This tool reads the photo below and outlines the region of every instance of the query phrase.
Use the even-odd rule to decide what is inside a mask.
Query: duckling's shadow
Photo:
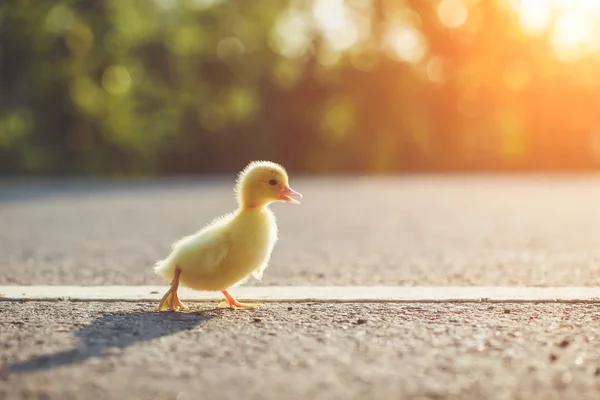
[[[68,350],[40,356],[20,363],[16,363],[3,368],[6,372],[21,373],[29,373],[81,362],[93,357],[105,357],[109,355],[108,350],[114,348],[125,348],[138,343],[172,335],[180,332],[194,329],[214,317],[203,311],[174,313],[170,312],[155,312],[113,313],[100,317],[91,324],[73,333],[80,341],[75,348]]]

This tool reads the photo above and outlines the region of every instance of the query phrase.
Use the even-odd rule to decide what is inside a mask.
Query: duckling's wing
[[[218,232],[212,231],[206,231],[186,237],[179,241],[175,246],[175,252],[177,255],[177,260],[175,261],[184,272],[191,269],[207,272],[217,269],[228,254],[230,249],[230,242],[227,235]]]
[[[269,258],[266,260],[264,262],[261,266],[252,272],[252,276],[256,279],[260,281],[262,280],[263,273],[266,268],[267,268],[269,261],[270,255]]]
[[[229,253],[230,247],[230,243],[227,237],[228,236],[221,235],[211,238],[203,244],[199,250],[199,258],[203,265],[203,269],[208,270],[212,270],[217,269]]]
[[[218,268],[229,252],[230,244],[225,235],[198,233],[183,238],[173,244],[173,250],[169,256],[165,259],[156,263],[155,272],[169,280],[172,280],[176,267],[185,272],[192,270],[208,272]]]

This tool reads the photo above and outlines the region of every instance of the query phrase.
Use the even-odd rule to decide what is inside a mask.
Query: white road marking
[[[474,286],[454,287],[439,287],[367,286],[259,286],[255,287],[240,287],[229,290],[239,301],[282,302],[326,302],[330,303],[343,302],[395,302],[418,303],[442,302],[455,303],[490,302],[529,302],[533,303],[552,302],[583,303],[600,303],[600,287],[478,287]],[[0,301],[56,301],[60,300],[81,301],[126,301],[130,302],[147,301],[159,301],[168,288],[167,286],[0,286]],[[183,302],[215,302],[224,299],[220,292],[200,292],[180,287],[179,294]]]

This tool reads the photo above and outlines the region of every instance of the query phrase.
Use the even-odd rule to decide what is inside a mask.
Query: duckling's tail
[[[166,279],[167,281],[171,281],[173,279],[177,265],[173,257],[170,256],[165,259],[157,262],[154,267],[154,272],[159,275]]]

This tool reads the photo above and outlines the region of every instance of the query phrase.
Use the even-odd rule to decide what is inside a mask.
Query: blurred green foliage
[[[0,172],[7,174],[149,174],[235,171],[252,159],[269,159],[282,162],[289,168],[308,172],[514,169],[595,167],[600,161],[600,58],[596,52],[558,57],[550,46],[551,24],[537,35],[524,35],[511,0],[394,0],[250,0],[104,0],[9,0],[0,4]]]

